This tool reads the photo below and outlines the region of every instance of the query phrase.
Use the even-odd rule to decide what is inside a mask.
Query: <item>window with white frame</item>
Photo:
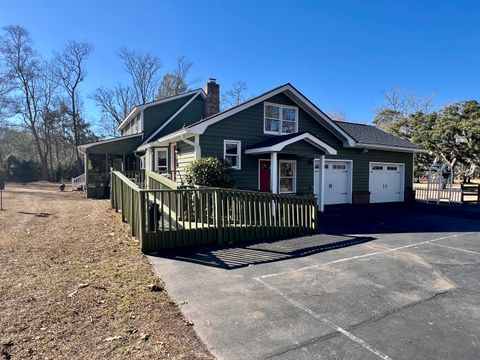
[[[279,193],[296,193],[296,160],[279,160]]]
[[[164,148],[157,148],[155,151],[156,156],[155,157],[155,170],[160,173],[165,172],[167,172],[168,168],[168,149]]]
[[[264,103],[264,133],[269,134],[290,134],[298,132],[298,108],[290,106],[268,103]]]
[[[143,170],[145,169],[145,156],[141,156],[143,157],[140,157],[140,169]]]
[[[241,168],[241,141],[233,140],[224,140],[224,158],[230,165],[232,169],[240,170]]]

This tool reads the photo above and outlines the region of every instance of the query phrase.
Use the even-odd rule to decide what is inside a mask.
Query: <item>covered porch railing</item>
[[[85,185],[85,183],[86,177],[84,172],[83,174],[71,179],[71,182],[72,190],[75,190],[84,189]]]
[[[309,195],[304,196],[284,195],[230,189],[210,188],[188,188],[180,187],[172,181],[152,172],[146,171],[145,189],[142,189],[119,172],[113,171],[112,177],[111,206],[117,211],[121,211],[123,220],[131,224],[132,234],[140,240],[142,251],[151,252],[163,249],[210,244],[221,244],[241,240],[304,235],[317,233],[317,210],[316,197]]]

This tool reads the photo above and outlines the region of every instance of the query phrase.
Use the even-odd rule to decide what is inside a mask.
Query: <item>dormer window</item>
[[[264,103],[264,133],[267,134],[276,134],[274,135],[290,134],[298,132],[298,108],[296,107],[284,105],[269,103]]]

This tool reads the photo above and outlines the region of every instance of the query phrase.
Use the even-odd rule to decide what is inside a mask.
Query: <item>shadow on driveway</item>
[[[153,256],[175,260],[185,261],[212,267],[222,268],[227,270],[236,269],[249,266],[303,257],[326,251],[348,247],[368,242],[376,238],[370,237],[354,237],[339,235],[326,235],[319,236],[317,235],[313,236],[284,239],[275,239],[258,241],[238,242],[230,245],[191,248],[159,252]]]
[[[319,215],[319,235],[282,239],[268,239],[240,242],[219,246],[197,247],[159,252],[151,255],[161,258],[189,262],[202,265],[230,270],[250,266],[304,257],[323,252],[358,245],[378,239],[370,234],[400,233],[457,232],[480,232],[480,207],[454,206],[437,206],[425,204],[373,204],[362,206],[355,205],[329,206],[324,213]]]

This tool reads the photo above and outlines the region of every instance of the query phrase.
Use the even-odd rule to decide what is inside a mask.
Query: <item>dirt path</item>
[[[0,359],[40,358],[89,359],[149,358],[198,359],[212,358],[194,332],[190,324],[186,323],[177,305],[173,303],[164,291],[150,291],[147,285],[157,282],[146,259],[141,253],[128,233],[128,226],[122,223],[119,216],[110,210],[108,201],[85,200],[81,193],[68,191],[60,193],[56,184],[36,183],[27,185],[7,184],[4,194],[4,210],[0,215]]]

